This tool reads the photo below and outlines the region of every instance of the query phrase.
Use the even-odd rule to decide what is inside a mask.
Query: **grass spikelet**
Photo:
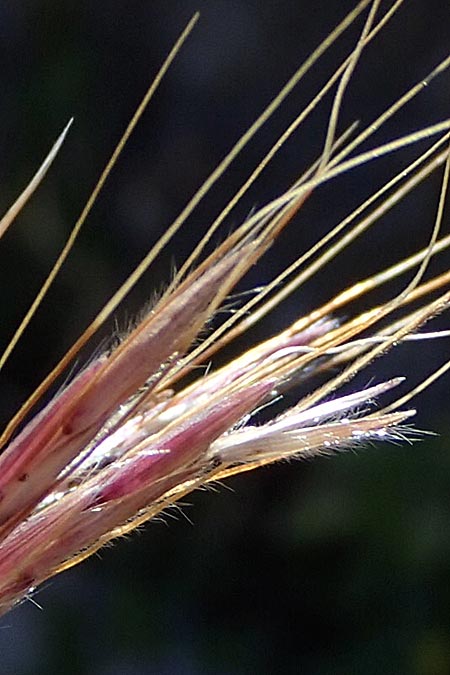
[[[361,446],[373,440],[398,440],[408,436],[409,420],[415,413],[410,400],[450,368],[448,360],[418,383],[408,384],[407,373],[395,372],[370,384],[354,384],[355,378],[402,342],[447,339],[448,332],[424,327],[450,306],[450,273],[429,274],[430,263],[449,248],[450,240],[444,229],[450,167],[450,119],[439,120],[379,144],[374,138],[407,104],[447,71],[448,56],[368,124],[341,130],[341,110],[365,50],[404,3],[363,0],[339,24],[300,67],[215,168],[163,234],[11,420],[1,436],[0,477],[0,612],[6,612],[45,580],[85,559],[104,545],[155,516],[195,489],[277,461],[334,453]],[[270,147],[181,264],[165,291],[113,348],[98,354],[68,377],[69,370],[128,295],[242,153],[328,51],[357,24],[360,35],[349,53],[334,68],[321,88],[273,140]],[[326,273],[327,265],[378,224],[396,205],[436,171],[442,176],[434,223],[428,223],[428,243],[388,267],[378,266],[358,282],[336,291],[311,311],[286,320],[283,328],[230,358],[221,358],[249,331],[318,274]],[[351,177],[363,166],[404,151],[408,158],[400,170],[372,193],[263,286],[250,294],[239,294],[241,281],[295,222],[300,209],[344,175]],[[226,236],[221,228],[252,186],[323,101],[332,94],[328,122],[314,162],[278,195],[266,200]],[[113,153],[51,271],[0,358],[0,370],[6,365],[68,256],[121,153],[175,58],[182,59],[184,46],[199,18],[195,14],[169,53]],[[9,229],[46,174],[68,134],[70,121],[35,175],[0,222],[0,237]],[[280,410],[280,402],[289,391],[297,399]],[[57,393],[42,407],[39,401],[59,385]],[[380,288],[386,289],[386,299],[371,301]],[[234,291],[239,301],[229,301]],[[264,420],[257,416],[264,407]]]

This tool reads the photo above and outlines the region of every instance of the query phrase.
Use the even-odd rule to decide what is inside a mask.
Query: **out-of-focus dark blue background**
[[[139,533],[44,586],[35,597],[43,611],[28,602],[2,619],[0,630],[0,673],[19,675],[169,675],[276,673],[445,675],[450,672],[450,424],[447,377],[418,399],[417,425],[441,434],[413,445],[372,447],[354,454],[270,468],[229,481],[230,490],[193,494],[181,515],[148,525]],[[0,107],[1,207],[5,211],[27,181],[70,116],[76,117],[72,131],[46,182],[2,242],[0,270],[2,339],[6,341],[47,273],[104,164],[158,66],[195,9],[201,10],[200,22],[161,87],[97,203],[71,257],[2,376],[2,423],[17,408],[186,203],[188,198],[306,56],[353,5],[352,0],[318,1],[194,0],[76,3],[39,0],[32,3],[0,3],[0,55],[2,90]],[[344,103],[341,130],[357,118],[364,126],[444,57],[449,44],[450,18],[447,0],[410,0],[363,57]],[[430,234],[439,193],[438,175],[387,216],[377,228],[314,279],[248,338],[249,342],[268,335],[355,280],[424,245]],[[210,196],[116,315],[123,327],[155,289],[161,289],[201,233],[258,160],[354,43],[361,22],[307,77]],[[411,150],[338,179],[314,196],[275,248],[249,276],[247,288],[269,279],[414,156]],[[319,155],[330,105],[329,97],[271,166],[229,219],[225,231],[239,223],[252,209],[276,196]],[[414,382],[448,358],[448,341],[403,348],[359,378],[359,383],[405,373]],[[448,116],[448,76],[442,76],[372,141],[379,143]],[[114,329],[110,324],[90,349]]]

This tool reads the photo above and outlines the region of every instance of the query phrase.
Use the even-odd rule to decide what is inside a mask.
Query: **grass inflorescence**
[[[339,113],[363,54],[403,3],[399,1],[381,9],[378,1],[363,0],[345,17],[294,74],[213,171],[127,279],[6,426],[1,438],[3,452],[0,461],[0,608],[6,612],[48,578],[90,556],[103,545],[141,525],[196,488],[281,460],[331,454],[381,439],[398,441],[411,435],[412,399],[450,368],[447,361],[418,383],[406,386],[401,372],[367,385],[353,385],[355,377],[404,341],[444,340],[448,334],[425,326],[448,308],[450,272],[429,275],[430,262],[448,248],[450,239],[444,228],[449,171],[450,119],[438,120],[378,145],[372,137],[446,71],[450,58],[445,59],[368,124],[341,129]],[[357,23],[360,37],[308,104],[299,111],[214,220],[158,298],[112,348],[97,354],[67,379],[67,373],[82,350],[113,315],[129,293],[209,193],[317,63]],[[441,188],[426,245],[389,266],[377,266],[356,283],[334,293],[312,310],[287,322],[283,329],[217,366],[220,352],[227,350],[315,275],[326,273],[326,265],[372,228],[414,189],[435,172],[440,172]],[[324,189],[367,164],[412,148],[416,153],[386,181],[281,271],[254,292],[230,297],[245,276],[289,226],[294,227],[297,213]],[[234,208],[326,97],[332,95],[329,116],[315,161],[278,195],[255,209],[228,235],[223,234]],[[2,369],[9,360],[71,250],[119,156],[160,85],[198,20],[195,14],[178,39],[149,88],[80,215],[58,259],[0,359]],[[69,122],[37,173],[0,223],[0,235],[10,227],[44,177],[69,132]],[[382,302],[370,302],[363,310],[357,303],[381,287],[390,289]],[[279,412],[279,400],[301,383],[303,394]],[[65,384],[40,411],[39,401],[66,376]],[[265,411],[265,421],[255,421],[255,411]]]

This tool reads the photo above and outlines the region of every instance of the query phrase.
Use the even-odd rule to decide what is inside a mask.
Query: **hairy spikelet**
[[[375,38],[402,2],[380,10],[380,1],[362,0],[308,58],[207,179],[156,244],[9,423],[1,436],[0,479],[0,610],[6,611],[44,580],[79,562],[119,535],[130,531],[197,487],[280,460],[326,454],[357,447],[373,439],[401,440],[407,432],[404,423],[415,413],[408,402],[450,367],[449,361],[415,387],[384,404],[384,396],[404,382],[403,373],[393,373],[386,381],[339,391],[370,364],[402,342],[447,337],[423,326],[449,307],[449,271],[431,278],[427,273],[431,259],[448,248],[450,240],[443,227],[449,172],[450,120],[442,120],[381,145],[372,142],[373,135],[449,66],[449,57],[365,128],[340,131],[339,116],[345,93],[365,47]],[[66,373],[82,349],[113,314],[125,297],[251,140],[327,50],[358,20],[361,34],[349,55],[335,69],[318,93],[274,142],[270,150],[227,204],[177,272],[165,291],[111,350],[98,354],[72,377],[40,411],[39,401]],[[368,230],[413,189],[437,170],[443,184],[427,246],[386,269],[378,268],[344,291],[330,294],[328,301],[285,325],[285,329],[216,367],[217,353],[245,333]],[[403,168],[280,273],[256,292],[230,300],[233,290],[291,222],[303,205],[339,176],[410,146],[420,148]],[[275,198],[259,208],[208,252],[218,230],[255,180],[329,92],[334,92],[325,139],[312,166]],[[106,167],[49,276],[0,359],[0,369],[6,364],[70,251],[120,153],[160,83],[199,18],[193,17],[168,55]],[[69,131],[69,122],[37,173],[0,223],[0,236],[8,229],[46,174]],[[299,383],[310,388],[297,402],[270,417],[271,405]],[[388,300],[361,311],[355,303],[381,286],[393,289],[400,278],[400,290],[389,290]],[[252,419],[260,407],[268,407],[265,422]]]

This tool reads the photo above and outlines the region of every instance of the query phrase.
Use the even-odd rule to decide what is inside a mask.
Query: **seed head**
[[[450,120],[444,120],[367,151],[372,135],[449,66],[449,57],[358,134],[355,126],[338,135],[339,114],[344,95],[363,51],[399,7],[396,2],[382,15],[378,1],[363,0],[317,48],[215,169],[157,243],[7,426],[1,438],[4,449],[0,459],[0,610],[6,611],[44,580],[84,559],[110,540],[135,528],[197,487],[280,460],[339,452],[375,440],[399,440],[411,433],[404,424],[415,412],[406,405],[413,396],[450,368],[450,361],[413,389],[381,407],[379,398],[405,384],[401,373],[393,373],[390,379],[343,393],[339,390],[372,362],[404,341],[447,337],[446,333],[418,331],[450,305],[449,272],[425,280],[430,259],[450,246],[450,237],[441,235],[449,172]],[[160,298],[112,348],[97,356],[76,374],[42,410],[34,412],[42,395],[65,371],[89,339],[96,333],[217,181],[317,61],[360,15],[364,16],[360,37],[349,56],[334,69],[324,86],[290,124],[212,224]],[[428,245],[415,254],[356,283],[277,333],[220,366],[214,366],[216,353],[252,327],[366,231],[436,169],[442,172],[442,190]],[[230,300],[233,289],[269,249],[306,201],[320,193],[321,186],[350,171],[420,141],[428,145],[382,188],[377,190],[273,280],[236,303]],[[334,96],[324,142],[315,163],[279,196],[257,210],[208,254],[204,252],[222,223],[271,160],[334,86]],[[46,282],[0,359],[3,367],[60,269],[122,149],[198,18],[194,16],[169,54],[121,139]],[[69,128],[70,122],[31,181],[0,223],[0,236],[6,231],[40,183],[60,149]],[[352,302],[410,273],[400,290],[382,304],[358,313]],[[299,383],[309,392],[283,411],[257,423],[256,413],[264,406],[268,411]]]

